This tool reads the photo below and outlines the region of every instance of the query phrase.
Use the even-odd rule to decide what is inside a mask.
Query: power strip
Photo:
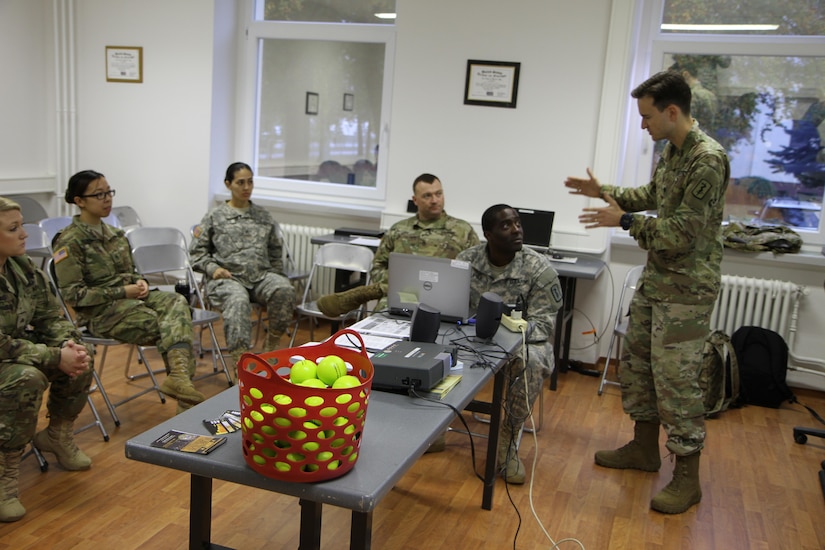
[[[522,319],[514,319],[504,313],[501,318],[501,323],[504,327],[513,332],[520,333],[527,328],[528,324],[526,320]]]

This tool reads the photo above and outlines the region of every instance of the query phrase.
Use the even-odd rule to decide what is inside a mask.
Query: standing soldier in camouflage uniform
[[[210,302],[223,312],[225,338],[236,369],[241,354],[249,350],[251,343],[251,301],[267,306],[268,330],[264,350],[280,349],[280,341],[293,317],[295,302],[295,290],[291,282],[284,274],[283,245],[269,212],[251,202],[253,187],[253,172],[247,164],[236,161],[227,168],[224,182],[231,195],[231,200],[209,211],[196,229],[190,249],[193,267],[207,276],[206,289]]]
[[[26,234],[19,205],[0,196],[0,412],[0,522],[18,521],[26,512],[18,497],[18,471],[23,448],[30,441],[41,450],[54,453],[62,467],[68,470],[88,470],[92,460],[77,447],[73,437],[75,420],[87,402],[87,394],[92,378],[91,351],[82,344],[80,335],[71,322],[64,317],[44,275],[25,254]],[[35,434],[39,411],[43,395],[50,383],[48,405],[49,427]]]
[[[681,513],[700,501],[699,460],[705,437],[704,406],[698,378],[702,362],[703,343],[709,332],[710,316],[720,287],[723,250],[721,234],[725,194],[730,174],[728,158],[722,147],[701,131],[691,116],[691,91],[683,76],[674,72],[658,73],[633,90],[643,126],[654,140],[668,140],[650,184],[635,188],[600,185],[588,168],[588,178],[568,178],[564,183],[575,194],[601,198],[609,204],[603,208],[585,208],[580,218],[587,228],[620,226],[636,239],[640,247],[647,250],[647,262],[630,306],[629,328],[624,341],[620,367],[623,409],[635,421],[634,440],[619,449],[596,452],[595,462],[604,467],[658,471],[661,464],[658,441],[660,423],[667,434],[666,448],[677,457],[672,481],[651,500],[651,508],[664,513]],[[657,218],[632,213],[656,209]]]
[[[371,300],[386,297],[389,259],[390,253],[395,252],[449,258],[454,259],[459,252],[480,243],[478,237],[470,224],[465,221],[449,216],[444,210],[444,196],[441,182],[435,175],[425,173],[420,175],[414,180],[412,200],[418,208],[416,216],[398,222],[391,227],[383,237],[374,258],[370,276],[371,284],[346,291],[321,297],[318,301],[319,309],[327,316],[334,317],[355,309]],[[377,309],[385,307],[382,302]]]
[[[498,449],[498,463],[505,481],[512,484],[523,484],[526,476],[524,465],[518,455],[518,443],[523,426],[542,387],[543,379],[551,374],[554,367],[554,359],[551,339],[554,332],[556,314],[562,305],[563,297],[558,275],[545,256],[523,246],[523,231],[518,213],[509,205],[499,204],[486,209],[482,217],[482,227],[487,243],[461,252],[456,259],[469,262],[472,270],[470,303],[471,309],[476,310],[483,292],[492,292],[501,297],[504,303],[514,304],[520,299],[524,306],[524,319],[528,321],[526,369],[524,357],[519,356],[507,364],[505,375],[509,381]],[[524,376],[528,382],[525,390]]]
[[[80,214],[74,216],[72,223],[57,236],[54,247],[54,265],[60,288],[66,302],[74,308],[80,323],[86,325],[92,334],[138,345],[156,345],[166,365],[167,376],[159,390],[178,401],[177,413],[205,400],[203,394],[195,389],[191,380],[195,370],[195,361],[193,353],[193,330],[190,310],[185,298],[180,294],[149,289],[149,284],[136,273],[129,243],[123,231],[103,223],[102,219],[110,214],[115,191],[111,189],[104,175],[90,169],[73,175],[69,180],[65,197],[66,202],[80,207]]]

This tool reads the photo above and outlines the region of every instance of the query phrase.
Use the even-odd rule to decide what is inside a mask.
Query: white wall
[[[584,0],[574,3],[525,0],[504,4],[497,0],[452,1],[432,0],[398,0],[396,59],[389,158],[389,185],[386,211],[403,216],[414,177],[425,171],[438,175],[444,183],[447,211],[477,224],[483,211],[496,202],[556,211],[554,246],[568,232],[583,233],[575,217],[583,203],[569,196],[561,184],[567,175],[583,173],[593,159],[611,2],[607,0]],[[463,105],[467,59],[521,62],[517,109]],[[597,242],[579,244],[597,249],[604,248],[603,233],[593,237]]]
[[[0,135],[0,192],[7,194],[31,193],[42,202],[50,213],[55,213],[54,196],[54,126],[55,114],[54,91],[54,71],[50,3],[40,0],[33,2],[13,0],[0,2],[0,70],[4,81],[0,89],[0,109],[3,131]]]
[[[117,194],[115,203],[133,205],[147,225],[173,225],[185,231],[201,217],[208,205],[207,189],[209,174],[212,87],[213,3],[200,0],[142,0],[138,2],[123,0],[84,0],[76,2],[78,138],[77,169],[96,169],[104,173]],[[143,46],[143,82],[139,84],[106,82],[104,57],[106,45]]]

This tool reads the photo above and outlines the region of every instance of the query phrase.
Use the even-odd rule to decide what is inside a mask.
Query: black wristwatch
[[[632,224],[633,220],[633,213],[624,213],[620,219],[620,225],[623,230],[629,230]]]

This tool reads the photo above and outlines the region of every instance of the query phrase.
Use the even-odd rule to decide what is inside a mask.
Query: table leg
[[[497,461],[499,434],[502,412],[503,393],[505,372],[507,367],[506,365],[499,369],[494,378],[494,383],[490,414],[490,422],[484,480],[484,484],[482,504],[482,508],[486,510],[491,510],[498,466]]]
[[[190,529],[189,546],[190,550],[211,549],[229,549],[225,547],[216,545],[211,543],[211,518],[212,478],[192,474],[190,484]]]
[[[362,512],[352,511],[351,528],[350,550],[371,550],[372,521],[373,517],[372,512]]]
[[[299,550],[320,550],[321,532],[322,508],[322,503],[301,499],[298,500],[301,507],[300,534]]]

